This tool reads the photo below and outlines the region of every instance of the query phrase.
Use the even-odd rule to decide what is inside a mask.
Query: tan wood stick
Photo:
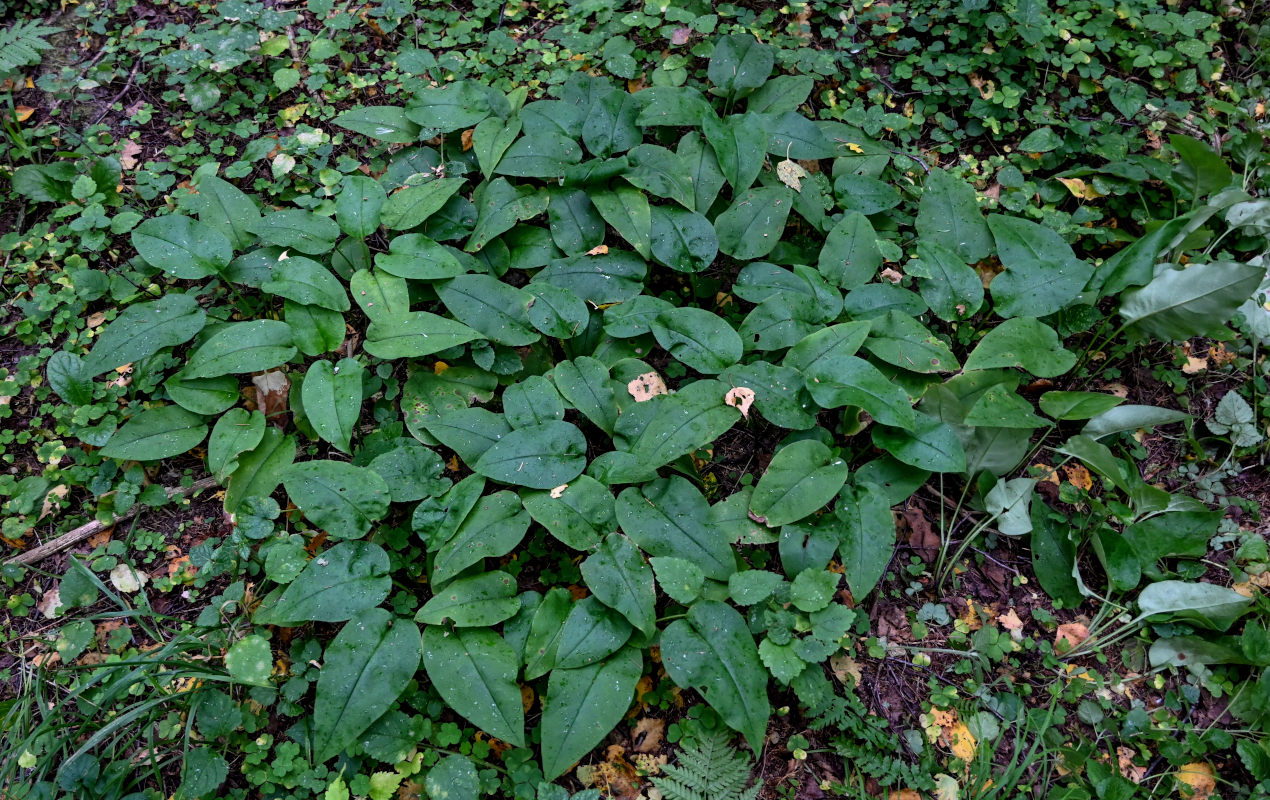
[[[46,543],[23,552],[6,560],[5,564],[33,564],[48,556],[66,549],[85,540],[106,529],[138,514],[144,505],[136,502],[128,511],[116,516],[109,522],[105,523],[95,520],[80,526]],[[164,488],[170,499],[200,492],[218,486],[216,479],[209,477],[198,480],[188,487]]]

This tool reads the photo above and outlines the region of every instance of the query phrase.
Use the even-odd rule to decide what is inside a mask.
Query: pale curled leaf
[[[755,397],[755,391],[746,387],[734,387],[726,393],[724,401],[726,404],[736,408],[741,412],[742,416],[748,419],[748,412],[754,401]]]
[[[644,402],[655,396],[669,393],[667,386],[659,374],[655,372],[648,372],[640,375],[628,383],[627,388],[631,396],[638,402]]]

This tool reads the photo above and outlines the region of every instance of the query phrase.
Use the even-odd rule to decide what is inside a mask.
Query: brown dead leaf
[[[24,105],[18,105],[15,109],[15,114],[17,122],[21,123],[27,121],[33,114],[35,110],[34,108]]]
[[[1125,385],[1120,383],[1106,383],[1101,386],[1101,390],[1111,394],[1119,398],[1124,399],[1128,398],[1129,390]]]
[[[634,729],[631,736],[634,751],[640,753],[650,753],[658,751],[661,747],[664,739],[665,719],[646,717],[639,720]]]
[[[885,280],[894,285],[899,284],[903,279],[903,274],[893,268],[887,267],[880,271],[880,277]]]
[[[1061,652],[1065,652],[1079,645],[1090,637],[1087,626],[1079,622],[1060,624],[1057,629],[1054,644],[1055,648]],[[1062,647],[1064,642],[1066,646]]]
[[[667,386],[659,374],[655,372],[644,373],[628,383],[628,391],[636,402],[644,402],[655,396],[669,393]]]
[[[550,497],[553,499],[559,499],[567,488],[569,484],[566,483],[554,488],[550,491]]]
[[[252,377],[252,382],[256,388],[256,405],[270,421],[280,428],[285,426],[286,422],[283,417],[288,409],[288,399],[290,383],[285,373],[280,370],[272,370]]]
[[[940,547],[940,537],[921,509],[914,507],[903,510],[903,515],[909,526],[910,532],[908,539],[909,546],[917,552],[919,556],[928,561],[932,560]]]
[[[95,548],[104,546],[111,540],[113,532],[113,527],[105,529],[89,538],[87,542],[90,547]]]
[[[755,397],[755,392],[751,389],[747,387],[734,387],[725,394],[725,404],[736,408],[742,413],[743,417],[748,419],[748,412],[754,401]]]
[[[1117,752],[1118,767],[1121,775],[1135,784],[1140,784],[1146,774],[1146,767],[1134,764],[1135,751],[1131,748],[1126,746],[1119,746]]]
[[[971,85],[978,91],[982,99],[989,100],[995,95],[995,83],[990,80],[986,80],[972,73],[970,80]]]
[[[122,147],[119,157],[120,164],[123,170],[130,171],[135,169],[138,164],[138,158],[142,152],[142,148],[140,144],[132,140],[127,140]]]
[[[1039,463],[1031,464],[1031,469],[1036,477],[1042,481],[1051,483],[1057,486],[1060,482],[1058,471],[1055,467]]]
[[[102,312],[97,312],[90,315],[86,320],[87,327],[91,329],[95,329],[105,322],[105,314]]]
[[[607,245],[601,244],[587,251],[586,255],[593,256],[603,255],[608,253],[609,249]]]
[[[462,151],[466,152],[472,149],[473,143],[474,129],[466,129],[461,134],[461,139]]]
[[[671,44],[675,46],[681,46],[685,44],[689,41],[692,31],[690,27],[680,27],[673,30],[671,36]]]
[[[887,796],[886,800],[922,800],[921,794],[915,790],[907,788],[902,789],[890,790]]]
[[[1210,764],[1202,762],[1193,762],[1180,767],[1175,777],[1179,785],[1179,796],[1193,800],[1206,800],[1214,795],[1216,787],[1216,778],[1214,768]]]
[[[520,690],[522,697],[523,710],[527,715],[533,706],[535,698],[535,692],[533,688],[527,685],[521,685]]]

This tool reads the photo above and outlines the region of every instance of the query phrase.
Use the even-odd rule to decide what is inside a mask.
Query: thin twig
[[[109,113],[116,102],[119,102],[132,86],[141,64],[143,60],[137,59],[122,90],[118,93],[104,106],[102,111],[97,116],[87,127],[90,127],[97,124]]]
[[[138,514],[145,505],[137,502],[127,511],[122,514],[113,516],[110,522],[95,520],[78,527],[49,542],[21,553],[7,560],[5,564],[33,564],[52,554],[62,551]],[[216,478],[209,477],[198,480],[188,487],[165,488],[168,498],[171,499],[200,492],[218,486]]]

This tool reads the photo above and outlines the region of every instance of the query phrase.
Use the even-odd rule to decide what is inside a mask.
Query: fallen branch
[[[108,523],[95,520],[80,526],[62,535],[51,541],[26,551],[6,560],[5,564],[33,564],[52,554],[62,551],[138,514],[145,504],[135,503],[127,512],[114,516]],[[218,486],[217,481],[210,476],[199,480],[187,487],[164,488],[170,499],[197,493]]]

